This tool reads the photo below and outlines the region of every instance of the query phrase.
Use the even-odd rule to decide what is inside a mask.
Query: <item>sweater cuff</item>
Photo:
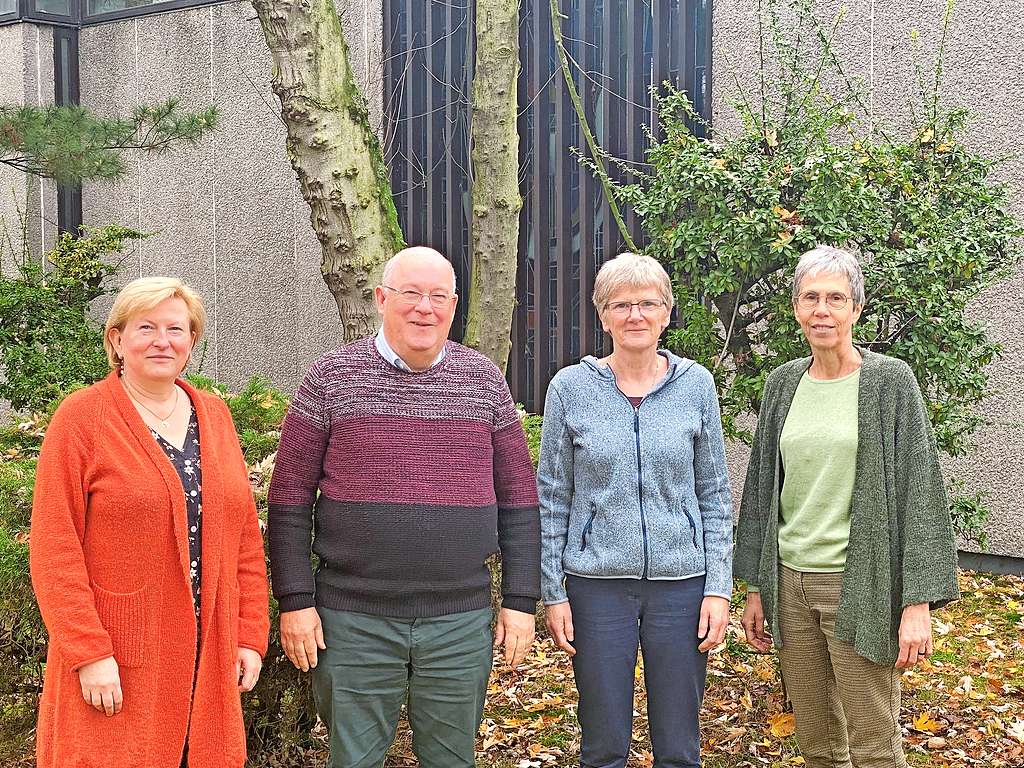
[[[502,601],[502,608],[514,610],[533,615],[536,611],[537,601],[535,598],[517,595],[504,595]]]
[[[313,593],[296,593],[279,597],[278,600],[279,611],[282,613],[300,610],[316,606]]]

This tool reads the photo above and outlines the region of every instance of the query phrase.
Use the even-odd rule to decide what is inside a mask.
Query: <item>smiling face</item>
[[[164,383],[174,380],[185,367],[194,344],[195,336],[191,329],[187,305],[181,298],[171,297],[161,302],[151,309],[139,312],[129,318],[121,329],[110,328],[109,338],[115,352],[122,361],[124,373],[130,381],[141,383]]]
[[[641,288],[625,288],[611,295],[600,314],[603,329],[612,336],[615,349],[638,352],[657,347],[660,336],[669,323],[670,310],[665,304],[658,286],[651,285]],[[656,308],[642,312],[637,304],[642,302],[651,302],[658,304]],[[627,311],[614,311],[617,304],[630,304]]]
[[[458,298],[453,292],[453,271],[450,263],[436,251],[424,248],[413,248],[403,253],[388,276],[387,288],[379,285],[375,291],[377,309],[382,318],[382,325],[387,343],[412,368],[419,370],[427,368],[439,354],[447,340]],[[413,291],[423,294],[418,302],[411,304],[403,293]],[[441,305],[435,306],[430,299],[431,295],[448,297]]]
[[[795,315],[811,348],[814,353],[841,351],[853,346],[852,329],[861,314],[862,305],[854,305],[852,297],[842,308],[830,307],[825,298],[832,294],[840,294],[847,297],[851,296],[850,285],[845,276],[833,273],[822,273],[805,278],[800,285],[798,296],[803,297],[813,293],[819,299],[814,307],[804,307],[799,298],[793,305]]]

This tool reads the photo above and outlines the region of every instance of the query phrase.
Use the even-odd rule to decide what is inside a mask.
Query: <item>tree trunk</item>
[[[369,124],[365,101],[355,82],[337,12],[331,0],[253,0],[273,61],[272,88],[281,101],[281,114],[287,129],[287,152],[311,212],[311,222],[322,249],[321,273],[337,304],[346,342],[372,333],[377,323],[372,294],[386,260],[402,247],[403,240],[379,143]]]
[[[505,370],[511,345],[510,333],[516,297],[516,278],[520,211],[523,206],[518,184],[517,81],[519,70],[518,47],[518,0],[476,0],[476,55],[472,97],[472,153],[473,251],[465,343],[481,352]]]

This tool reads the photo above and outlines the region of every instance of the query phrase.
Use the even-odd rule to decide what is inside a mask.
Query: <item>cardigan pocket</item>
[[[146,631],[146,616],[145,587],[130,593],[117,593],[106,590],[93,583],[92,587],[95,597],[96,609],[101,623],[111,638],[114,658],[119,666],[129,668],[141,666],[143,662]]]
[[[227,599],[227,634],[229,642],[229,649],[231,653],[236,654],[239,646],[239,613],[240,591],[238,587],[230,583],[226,584],[228,601]]]

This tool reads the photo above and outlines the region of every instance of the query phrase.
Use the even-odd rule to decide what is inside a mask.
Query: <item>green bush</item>
[[[35,471],[35,460],[30,458],[0,460],[0,735],[0,764],[11,764],[28,750],[35,719],[37,697],[42,684],[43,663],[45,659],[46,636],[28,577],[28,536]]]
[[[739,128],[701,138],[689,128],[698,117],[684,94],[671,89],[659,99],[659,128],[635,183],[618,187],[618,196],[638,215],[649,241],[647,251],[661,260],[675,280],[678,323],[666,333],[669,348],[703,363],[716,375],[726,435],[750,440],[749,417],[758,413],[765,376],[778,365],[808,353],[791,308],[790,280],[800,255],[819,243],[850,246],[861,253],[868,298],[855,332],[858,345],[906,360],[915,373],[925,398],[939,448],[950,456],[962,455],[983,418],[977,407],[989,392],[987,367],[1002,349],[967,309],[973,298],[1007,276],[1020,259],[1021,224],[1010,213],[1007,189],[993,177],[994,162],[973,151],[968,116],[963,110],[942,111],[940,100],[941,51],[920,102],[910,107],[916,118],[908,128],[870,124],[854,84],[837,96],[826,92],[823,79],[843,81],[843,70],[832,49],[833,30],[822,29],[805,0],[768,2],[759,93],[743,94],[734,105]],[[978,539],[985,513],[975,498],[954,501],[952,511],[959,531]]]
[[[111,291],[104,283],[118,268],[104,260],[110,255],[120,252],[128,241],[144,238],[143,233],[117,226],[108,226],[100,229],[88,230],[81,238],[63,233],[54,249],[46,255],[47,268],[33,261],[24,254],[17,261],[17,274],[13,277],[0,276],[0,364],[3,374],[0,378],[0,399],[6,400],[17,410],[44,411],[53,402],[74,389],[89,384],[105,375],[109,367],[102,346],[102,328],[87,316],[91,301]]]
[[[187,379],[197,387],[215,394],[226,402],[231,413],[246,460],[250,463],[263,461],[276,451],[280,436],[280,428],[289,404],[289,399],[268,380],[259,376],[252,377],[243,390],[237,393],[231,393],[211,379],[200,374],[190,374]]]

